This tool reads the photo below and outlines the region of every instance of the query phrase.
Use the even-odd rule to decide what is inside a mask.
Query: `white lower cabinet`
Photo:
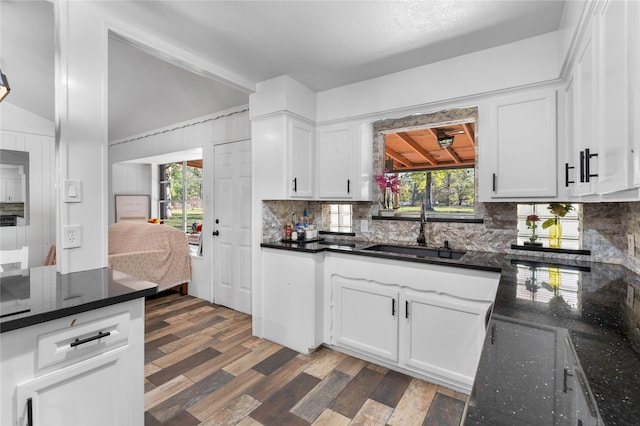
[[[128,389],[129,385],[128,374],[130,370],[127,348],[120,348],[70,367],[42,376],[18,386],[17,391],[17,405],[20,424],[44,426],[48,425],[55,426],[118,425],[131,424],[129,414],[132,410]]]
[[[322,310],[320,305],[322,301],[321,292],[321,254],[308,253],[269,249],[263,249],[263,309],[261,321],[262,337],[288,347],[302,353],[309,353],[321,344]]]
[[[336,287],[336,306],[338,307],[336,325],[337,344],[370,354],[394,362],[398,362],[398,316],[399,294],[395,286],[385,286],[362,280],[336,276],[333,282]]]
[[[325,315],[330,318],[325,324],[325,341],[371,360],[412,372],[431,381],[468,393],[471,389],[482,349],[486,330],[486,321],[497,290],[500,273],[466,270],[459,268],[353,256],[341,256],[330,252],[325,259],[325,294],[329,311]]]
[[[436,376],[451,379],[461,383],[472,383],[479,359],[479,354],[484,342],[487,315],[492,302],[468,300],[427,291],[417,291],[407,288],[403,293],[402,305],[404,312],[401,322],[401,344],[404,349],[402,362],[407,366],[412,367]]]
[[[83,425],[139,425],[144,423],[144,298],[134,300],[90,311],[3,333],[0,350],[2,362],[0,392],[2,408],[0,412],[0,425]]]

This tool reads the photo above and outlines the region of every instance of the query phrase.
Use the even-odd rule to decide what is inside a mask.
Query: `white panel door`
[[[250,238],[251,170],[251,149],[250,140],[225,144],[214,147],[214,219],[214,302],[245,313],[251,313]]]

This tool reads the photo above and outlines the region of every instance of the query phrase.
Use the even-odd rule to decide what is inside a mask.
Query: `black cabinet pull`
[[[28,398],[27,401],[27,426],[33,426],[33,403],[32,398]]]
[[[219,230],[216,230],[212,232],[212,235],[215,236],[219,236]]]
[[[586,148],[584,152],[585,162],[585,176],[586,182],[590,182],[590,178],[592,177],[596,177],[599,175],[597,174],[591,174],[590,169],[590,159],[599,155],[590,153],[590,149]]]
[[[493,192],[496,192],[496,173],[493,173],[492,178],[492,188]]]
[[[409,317],[409,302],[407,301],[405,301],[405,318],[408,319]]]
[[[580,159],[580,182],[583,183],[585,182],[585,172],[584,168],[585,164],[585,158],[584,151],[580,151],[579,157]]]
[[[293,191],[296,192],[297,192],[297,178],[294,178],[293,181]]]
[[[350,179],[347,179],[347,194],[351,193],[350,192]]]
[[[570,169],[574,169],[576,167],[570,166],[569,167],[569,163],[565,163],[565,187],[568,187],[570,183],[571,184],[575,183],[575,181],[570,181],[569,178],[569,171]]]
[[[566,393],[567,393],[568,390],[574,390],[571,388],[569,388],[567,383],[568,381],[568,377],[571,376],[571,377],[574,375],[569,373],[567,368],[564,368],[563,387],[563,392]]]
[[[395,316],[395,299],[392,299],[392,316]]]
[[[110,335],[110,332],[100,332],[96,335],[88,338],[82,339],[77,339],[73,342],[69,343],[72,348],[92,341],[97,340],[101,338],[106,337]]]

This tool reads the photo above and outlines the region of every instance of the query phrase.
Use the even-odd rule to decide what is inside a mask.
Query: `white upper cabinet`
[[[556,93],[554,89],[543,89],[496,97],[489,102],[489,131],[487,141],[491,148],[491,162],[489,178],[480,183],[484,188],[483,194],[490,194],[488,200],[495,199],[544,197],[552,198],[557,196],[556,123]]]
[[[371,196],[371,172],[373,139],[371,132],[373,127],[369,124],[339,124],[341,125],[322,126],[318,128],[317,137],[316,186],[318,199],[332,199],[369,200]]]
[[[288,168],[289,172],[289,196],[293,198],[310,198],[313,196],[314,144],[314,126],[304,121],[294,118],[288,118],[288,135],[287,139],[289,154]]]
[[[572,158],[568,159],[576,166],[575,183],[570,185],[570,194],[580,196],[587,201],[594,196],[601,196],[605,199],[637,199],[637,191],[629,192],[640,185],[639,128],[633,119],[640,111],[640,91],[638,87],[640,78],[640,34],[638,27],[640,20],[640,5],[636,2],[605,1],[597,3],[586,25],[577,50],[570,79],[573,83],[573,140],[568,143],[573,147]]]
[[[313,178],[314,174],[315,130],[313,123],[288,113],[275,113],[252,120],[252,153],[254,166],[256,193],[260,194],[262,199],[311,199],[314,194]]]
[[[354,159],[356,147],[355,129],[350,124],[336,127],[322,128],[318,131],[317,157],[318,161],[317,181],[319,198],[354,198]]]

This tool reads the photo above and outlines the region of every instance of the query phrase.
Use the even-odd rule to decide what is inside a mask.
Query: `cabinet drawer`
[[[103,353],[111,349],[128,344],[129,335],[130,312],[124,312],[84,323],[74,325],[42,335],[37,338],[37,367],[41,369],[64,361],[84,359]]]

